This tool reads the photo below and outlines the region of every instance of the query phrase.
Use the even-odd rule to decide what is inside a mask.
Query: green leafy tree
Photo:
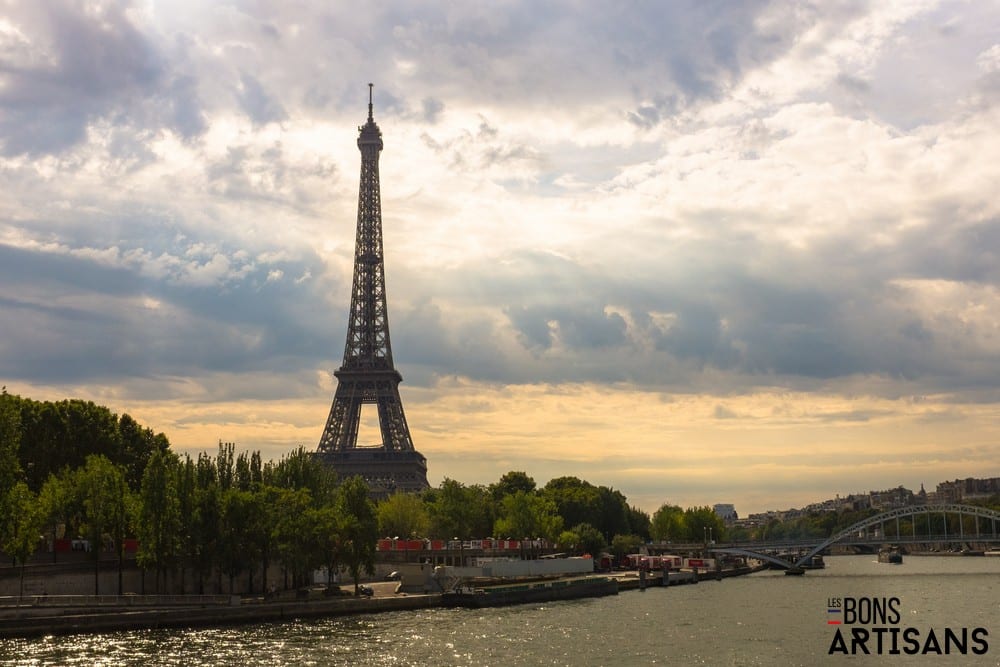
[[[221,490],[226,491],[233,487],[235,482],[235,444],[231,442],[224,443],[220,439],[218,447],[218,454],[215,461],[217,478]]]
[[[19,397],[8,394],[4,386],[0,395],[0,498],[4,498],[21,478],[22,472],[20,464],[19,451],[21,439],[21,417],[19,403]]]
[[[140,488],[143,474],[150,458],[154,452],[168,449],[169,444],[165,434],[155,434],[151,429],[143,427],[128,414],[123,414],[118,421],[118,429],[121,446],[117,463],[125,469],[126,480],[130,489],[136,490]]]
[[[537,487],[534,479],[522,471],[510,471],[501,476],[497,483],[490,485],[489,491],[494,503],[498,506],[506,496],[512,495],[519,491],[530,494],[535,492]]]
[[[181,520],[178,493],[178,482],[180,463],[176,455],[168,451],[158,452],[152,455],[144,472],[138,507],[137,533],[140,545],[137,560],[142,567],[154,569],[156,573],[155,586],[159,593],[164,573],[175,564],[181,548],[180,537]]]
[[[431,490],[425,495],[431,520],[431,534],[443,538],[455,537],[461,539],[467,539],[485,536],[491,532],[493,527],[491,504],[487,490],[481,486],[466,486],[454,480],[446,478],[438,489]]]
[[[693,542],[709,539],[716,541],[724,539],[725,526],[722,520],[711,507],[701,506],[686,509],[684,513],[684,521],[687,532],[687,540]]]
[[[117,417],[109,410],[92,402],[75,399],[51,403],[21,399],[22,430],[20,448],[20,456],[28,471],[27,480],[32,489],[39,489],[50,474],[57,473],[64,468],[77,469],[85,466],[87,457],[91,455],[101,455],[114,463],[121,459],[121,444]]]
[[[597,528],[587,523],[577,524],[572,530],[578,539],[576,546],[577,552],[581,554],[589,554],[593,556],[599,556],[601,552],[605,550],[607,543],[602,534]]]
[[[129,488],[134,490],[139,487],[145,466],[153,451],[163,451],[170,447],[166,437],[140,425],[127,414],[120,419],[106,407],[97,405],[92,402],[75,399],[56,402],[36,401],[16,396],[9,396],[20,415],[19,457],[26,481],[31,489],[37,491],[49,477],[67,468],[73,470],[84,467],[87,455],[103,455],[114,464],[123,466]]]
[[[591,484],[576,477],[568,476],[555,478],[549,481],[542,490],[542,494],[554,502],[566,526],[574,526],[591,521],[595,517],[601,517],[603,513],[600,490]]]
[[[377,504],[377,515],[380,535],[392,537],[417,537],[429,535],[430,519],[426,506],[420,496],[413,493],[397,492]]]
[[[599,513],[587,521],[596,528],[605,537],[605,541],[609,540],[614,534],[631,532],[633,528],[630,522],[630,512],[626,497],[621,492],[605,486],[597,487],[599,507]]]
[[[319,504],[331,503],[337,488],[337,478],[333,469],[316,456],[300,447],[289,454],[281,458],[278,463],[265,466],[264,475],[264,483],[281,488],[292,489],[307,488]]]
[[[688,539],[688,532],[685,522],[684,511],[677,505],[664,504],[654,513],[651,520],[650,531],[652,539],[659,542],[684,541]]]
[[[50,475],[41,488],[38,498],[39,509],[43,524],[49,532],[53,544],[52,555],[52,563],[56,562],[58,550],[55,546],[56,540],[60,538],[59,532],[60,526],[64,529],[72,516],[79,513],[75,507],[76,498],[72,473],[68,469],[57,475]]]
[[[615,535],[612,540],[610,547],[616,559],[616,562],[621,563],[625,555],[636,553],[643,542],[642,538],[637,535]]]
[[[196,510],[197,478],[195,462],[186,454],[179,462],[177,469],[177,492],[180,522],[178,534],[179,541],[180,591],[186,591],[186,576],[188,567],[195,568],[201,546],[198,539]]]
[[[519,490],[504,497],[499,510],[500,514],[494,525],[494,534],[498,536],[507,536],[519,538],[530,538],[541,537],[551,540],[557,540],[563,526],[563,519],[558,513],[555,503],[548,498],[532,493]]]
[[[369,575],[374,574],[374,564],[378,525],[374,506],[368,497],[368,486],[361,477],[352,477],[345,480],[340,487],[337,500],[337,507],[341,520],[340,540],[341,544],[340,555],[352,577],[357,595],[362,570]]]
[[[85,464],[76,475],[77,492],[83,512],[82,520],[93,549],[95,561],[95,595],[99,595],[99,562],[105,534],[109,537],[115,550],[118,567],[118,590],[122,594],[122,574],[124,555],[124,542],[129,526],[130,495],[122,469],[102,455],[89,455]]]
[[[273,529],[275,548],[282,564],[292,575],[293,586],[297,587],[306,584],[309,573],[323,561],[314,540],[313,527],[308,522],[313,518],[311,512],[313,505],[311,494],[306,487],[295,489],[279,489],[274,516],[276,520]]]
[[[204,475],[200,465],[195,465],[196,482],[193,503],[193,519],[190,530],[195,548],[191,554],[192,562],[198,582],[199,593],[204,593],[205,579],[219,563],[219,542],[222,522],[219,489],[213,475]]]
[[[260,454],[257,450],[251,454],[244,451],[239,454],[236,459],[235,470],[235,484],[240,490],[249,491],[260,486],[263,482],[263,471]]]
[[[220,510],[221,516],[219,542],[219,560],[220,572],[226,574],[229,580],[229,591],[233,590],[235,578],[244,571],[250,569],[258,558],[264,561],[266,569],[271,541],[271,530],[266,514],[262,512],[263,506],[263,491],[254,492],[244,491],[233,487],[220,492]],[[262,586],[267,586],[265,576]]]
[[[35,496],[24,482],[18,482],[9,489],[4,497],[0,497],[0,511],[2,511],[3,523],[0,527],[0,548],[13,558],[20,567],[19,597],[23,596],[24,565],[37,548],[42,526],[42,520]]]
[[[259,488],[251,492],[249,496],[252,510],[251,520],[247,523],[248,531],[246,537],[246,548],[261,565],[262,573],[262,589],[267,591],[267,574],[270,564],[277,554],[277,546],[274,527],[280,519],[276,516],[280,496],[284,492],[281,488],[265,484]]]
[[[633,506],[628,506],[628,522],[632,533],[645,540],[651,539],[651,518],[649,514]]]
[[[317,552],[319,563],[327,568],[328,575],[327,590],[334,588],[334,580],[341,558],[341,553],[343,522],[336,508],[332,506],[325,506],[311,509],[308,514],[307,524],[312,528],[312,540]]]

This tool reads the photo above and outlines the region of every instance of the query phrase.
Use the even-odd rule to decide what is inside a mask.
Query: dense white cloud
[[[381,168],[390,321],[407,404],[449,406],[454,385],[488,403],[496,393],[541,385],[553,392],[605,385],[624,392],[700,395],[710,429],[768,419],[726,399],[760,392],[849,399],[836,423],[873,425],[908,396],[922,396],[979,424],[1000,407],[1000,209],[993,191],[1000,178],[1000,10],[991,3],[932,2],[755,3],[506,3],[499,5],[380,3],[365,8],[325,3],[5,2],[0,38],[0,378],[38,394],[82,391],[117,406],[156,405],[155,417],[191,434],[185,446],[231,436],[265,449],[318,439],[343,341],[353,252],[358,163],[355,128],[366,117],[367,81],[375,81],[374,109],[386,143]],[[315,434],[299,420],[282,432],[277,419],[235,418],[239,399],[294,403],[297,416],[315,407]],[[168,412],[169,399],[220,406],[199,411],[202,431]],[[567,448],[585,450],[586,426],[580,423],[576,439],[558,440],[543,457],[565,461]],[[503,450],[494,420],[461,438]],[[911,446],[902,440],[884,451],[902,460]],[[998,453],[993,432],[980,445]],[[874,427],[862,437],[890,437]]]

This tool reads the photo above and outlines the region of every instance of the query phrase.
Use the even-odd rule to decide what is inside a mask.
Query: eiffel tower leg
[[[378,410],[384,448],[393,450],[402,451],[414,449],[410,436],[397,387],[389,387],[380,392],[378,399]]]
[[[320,451],[346,450],[355,446],[359,428],[362,400],[362,396],[358,395],[356,383],[342,383],[338,386],[324,431],[319,446]]]

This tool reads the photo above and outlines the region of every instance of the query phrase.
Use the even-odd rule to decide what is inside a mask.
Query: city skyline
[[[1000,7],[989,3],[929,2],[805,6],[789,3],[629,5],[509,3],[497,9],[388,2],[364,11],[323,5],[85,2],[11,3],[0,27],[0,384],[31,399],[91,399],[167,435],[178,452],[212,451],[220,439],[275,459],[299,445],[315,451],[329,409],[347,327],[357,203],[357,128],[366,118],[369,80],[385,147],[380,159],[386,286],[396,368],[414,444],[427,458],[429,482],[490,483],[509,470],[524,470],[539,483],[567,474],[620,490],[637,506],[734,504],[740,514],[804,505],[834,494],[1000,474],[1000,210],[992,188],[1000,179]],[[370,435],[378,420],[364,413]]]

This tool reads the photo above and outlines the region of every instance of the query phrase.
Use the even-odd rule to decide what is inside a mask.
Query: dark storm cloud
[[[296,275],[311,272],[322,275],[322,266],[314,256],[252,268],[220,282],[200,286],[180,284],[166,278],[143,275],[141,268],[106,267],[88,258],[12,248],[0,245],[0,310],[7,325],[0,346],[1,375],[14,379],[66,382],[122,377],[193,376],[212,371],[239,373],[256,371],[291,372],[314,368],[319,360],[331,358],[331,332],[347,314],[315,308],[331,285],[323,280],[297,284],[293,281],[268,281],[268,273],[277,269]],[[58,294],[59,304],[45,302]],[[299,292],[311,293],[304,299]]]
[[[578,353],[608,347],[620,345],[625,342],[626,323],[620,314],[605,312],[595,304],[574,305],[514,306],[506,308],[504,312],[528,349],[548,350],[557,341]]]
[[[494,371],[482,373],[480,359],[503,359],[506,381],[617,381],[624,378],[653,386],[684,384],[706,368],[727,372],[719,380],[731,388],[737,377],[772,382],[776,378],[824,381],[859,375],[876,375],[965,390],[994,385],[1000,369],[998,359],[976,341],[975,330],[957,321],[929,321],[917,313],[894,282],[900,277],[919,280],[996,280],[990,275],[995,224],[933,234],[934,226],[907,234],[889,249],[832,234],[809,250],[780,251],[771,242],[750,237],[726,243],[723,252],[708,241],[686,243],[670,249],[671,255],[689,265],[710,267],[710,271],[685,271],[669,276],[639,264],[630,278],[556,255],[533,252],[510,255],[493,267],[487,284],[480,282],[481,268],[466,267],[438,279],[451,287],[439,299],[498,301],[514,336],[512,345],[495,323],[478,336],[480,357],[453,354],[448,322],[426,328],[413,321],[406,335],[445,352],[433,360],[439,374],[494,380]],[[756,267],[767,256],[769,273],[763,276]],[[924,255],[933,249],[937,262]]]

